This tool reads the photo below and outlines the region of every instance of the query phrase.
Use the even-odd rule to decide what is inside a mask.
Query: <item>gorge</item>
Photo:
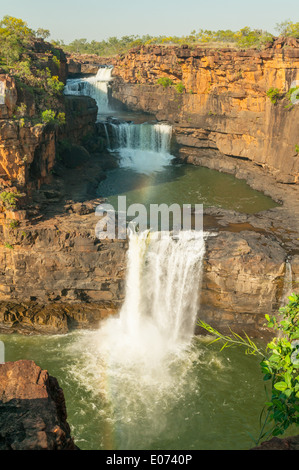
[[[199,318],[224,332],[231,330],[264,340],[269,336],[264,315],[277,313],[289,293],[297,290],[299,281],[298,202],[298,105],[289,106],[287,93],[298,76],[299,44],[274,44],[261,51],[217,50],[184,46],[140,46],[123,56],[85,64],[84,58],[60,57],[60,75],[65,84],[63,101],[67,120],[61,127],[23,125],[13,118],[14,107],[24,98],[30,110],[30,97],[20,95],[12,78],[2,74],[0,78],[6,90],[6,102],[1,105],[1,186],[5,192],[16,190],[24,194],[17,207],[2,206],[1,218],[0,337],[4,341],[9,360],[42,358],[44,366],[60,377],[72,415],[72,424],[79,448],[162,448],[210,448],[212,439],[217,448],[250,446],[246,432],[256,433],[258,411],[263,403],[262,386],[255,358],[242,357],[235,351],[220,357],[217,348],[210,349],[196,324]],[[176,240],[168,233],[158,241],[146,232],[133,232],[127,240],[99,240],[95,233],[96,219],[95,210],[102,201],[114,204],[118,195],[126,195],[128,203],[204,204],[204,234],[197,238],[192,231],[182,232]],[[232,392],[229,383],[233,369],[232,362],[242,371]],[[270,87],[280,88],[281,98],[274,104],[266,95]],[[241,393],[256,397],[252,407],[244,412]],[[221,421],[215,420],[219,409],[214,402],[228,405]],[[227,436],[223,436],[223,428],[230,418],[233,422]],[[215,379],[218,384],[218,395],[210,390]],[[80,418],[79,396],[85,399]],[[96,424],[92,418],[95,409],[99,418]],[[207,426],[213,415],[213,429]]]

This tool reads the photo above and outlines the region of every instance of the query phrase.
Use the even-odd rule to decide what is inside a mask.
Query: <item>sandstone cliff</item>
[[[296,148],[299,138],[299,106],[290,104],[287,94],[294,81],[299,80],[299,41],[292,41],[285,44],[279,43],[261,51],[249,49],[245,50],[222,49],[218,50],[210,48],[182,46],[142,46],[119,58],[114,66],[113,96],[115,104],[122,103],[132,110],[141,110],[156,115],[158,120],[166,120],[173,123],[176,137],[183,158],[187,159],[190,149],[196,149],[194,161],[209,166],[209,161],[216,157],[221,159],[223,155],[250,160],[275,176],[278,181],[289,183],[299,183],[299,158]],[[267,91],[272,88],[277,89],[278,97],[275,104],[268,98]],[[166,78],[164,85],[157,82],[162,78]]]
[[[298,204],[298,185],[284,183],[297,181],[298,159],[290,150],[295,147],[298,105],[285,109],[286,95],[274,105],[265,94],[269,86],[278,86],[285,91],[297,73],[298,49],[296,43],[286,48],[261,51],[241,51],[178,47],[143,47],[132,51],[126,56],[113,59],[115,78],[111,88],[115,103],[156,114],[157,118],[173,122],[179,158],[190,163],[201,164],[223,171],[227,171],[247,180],[251,186],[270,195],[282,205],[270,211],[250,216],[218,210],[206,210],[206,220],[213,220],[203,226],[216,232],[217,236],[208,239],[204,267],[200,317],[218,327],[232,326],[237,331],[247,331],[254,335],[264,334],[264,315],[277,312],[281,304],[286,272],[286,259],[291,259],[291,289],[297,290],[299,281]],[[118,313],[123,300],[127,245],[124,241],[100,242],[95,238],[94,229],[97,221],[93,211],[100,200],[96,198],[95,189],[107,170],[116,166],[113,157],[105,152],[95,126],[97,110],[94,100],[87,97],[65,97],[63,101],[67,123],[59,128],[48,125],[37,126],[27,123],[23,126],[13,117],[14,107],[20,95],[12,79],[5,76],[7,90],[2,119],[3,133],[0,162],[3,174],[2,183],[11,191],[25,191],[23,210],[7,209],[0,214],[0,328],[6,332],[64,333],[75,327],[95,327],[104,316]],[[69,59],[69,65],[87,73],[83,59]],[[156,83],[160,77],[169,77],[175,85],[165,87]],[[97,58],[90,58],[86,68],[98,66]],[[280,146],[275,147],[274,139],[282,138]],[[277,130],[270,124],[274,118],[277,124]],[[174,88],[182,82],[184,89]]]
[[[70,428],[66,420],[67,416],[64,395],[56,379],[50,376],[47,371],[43,370],[32,361],[19,361],[0,364],[0,411],[1,415],[0,428],[0,450],[77,450],[70,433]]]

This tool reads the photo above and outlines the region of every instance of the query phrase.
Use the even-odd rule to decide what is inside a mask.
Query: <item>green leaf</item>
[[[285,382],[281,381],[279,382],[278,382],[275,384],[274,385],[275,389],[282,391],[285,391],[283,390],[287,389],[287,384]]]
[[[268,373],[266,374],[265,375],[263,379],[265,381],[270,380],[272,378],[272,374]]]

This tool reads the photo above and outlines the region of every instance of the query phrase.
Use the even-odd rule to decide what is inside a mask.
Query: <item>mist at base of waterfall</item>
[[[259,365],[260,358],[246,355],[238,348],[221,351],[218,343],[210,345],[211,337],[192,337],[190,343],[178,349],[175,354],[166,354],[160,368],[149,368],[143,367],[137,352],[133,362],[106,356],[102,351],[103,339],[97,331],[75,331],[66,335],[42,336],[0,335],[6,346],[6,360],[30,359],[57,378],[64,392],[71,432],[79,448],[89,450],[137,450],[141,449],[156,450],[171,450],[248,449],[254,445],[249,433],[253,436],[259,435],[259,416],[265,400],[264,384]],[[112,352],[119,348],[117,331],[110,347]]]

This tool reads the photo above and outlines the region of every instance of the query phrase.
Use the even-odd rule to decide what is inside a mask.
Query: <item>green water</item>
[[[112,369],[104,363],[98,351],[99,333],[95,331],[80,331],[61,336],[40,336],[0,335],[5,344],[6,361],[30,358],[57,378],[65,394],[69,422],[75,442],[81,449],[136,450],[144,449],[161,450],[247,449],[253,446],[249,433],[256,437],[259,432],[259,417],[265,398],[264,385],[259,366],[260,357],[246,356],[242,349],[229,349],[219,352],[219,345],[207,345],[207,338],[195,338],[187,350],[171,357],[160,371],[156,369],[154,377],[146,368],[140,376],[137,366],[123,364]]]
[[[243,180],[237,179],[233,176],[209,169],[190,165],[182,165],[170,164],[161,171],[145,174],[139,173],[129,168],[120,168],[107,172],[107,178],[98,186],[98,195],[107,198],[108,202],[117,208],[117,196],[127,196],[127,206],[136,203],[144,204],[148,210],[150,204],[159,204],[164,203],[168,205],[175,203],[180,204],[202,204],[206,207],[214,206],[239,212],[251,214],[270,209],[278,206],[271,198],[253,189]]]

